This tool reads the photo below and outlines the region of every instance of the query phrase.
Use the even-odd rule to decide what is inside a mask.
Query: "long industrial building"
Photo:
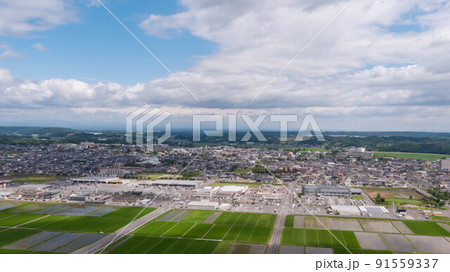
[[[302,189],[302,194],[305,195],[314,195],[331,196],[344,197],[348,197],[352,194],[351,190],[347,187],[345,186],[325,185],[309,184],[305,184]]]
[[[71,180],[75,183],[80,183],[99,184],[123,184],[125,180],[121,180],[117,178],[107,177],[89,176],[91,177],[84,177],[74,178]]]
[[[199,180],[157,180],[153,181],[144,181],[140,183],[139,184],[139,185],[144,186],[174,186],[185,187],[194,188],[203,184],[203,181]]]
[[[344,216],[356,216],[377,217],[389,217],[389,212],[385,207],[381,206],[363,206],[343,205],[331,205],[329,209],[330,209],[331,212]]]

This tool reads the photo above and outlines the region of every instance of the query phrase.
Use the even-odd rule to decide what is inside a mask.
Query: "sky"
[[[383,131],[450,131],[450,2],[437,0],[406,0],[400,1],[378,0],[279,0],[231,0],[225,1],[203,0],[71,0],[22,0],[18,1],[0,0],[0,125],[27,125],[101,129],[124,129],[126,116],[145,104],[170,112],[175,126],[182,127],[191,122],[193,114],[251,115],[254,120],[257,115],[284,114],[313,115],[322,130]],[[274,124],[264,120],[262,127],[273,128]]]

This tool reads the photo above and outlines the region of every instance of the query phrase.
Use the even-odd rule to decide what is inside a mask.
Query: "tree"
[[[383,201],[380,200],[382,199],[380,193],[378,193],[375,199],[375,203],[378,204],[379,204]]]

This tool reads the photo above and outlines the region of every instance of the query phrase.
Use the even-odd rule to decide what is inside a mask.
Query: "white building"
[[[359,210],[357,206],[347,205],[331,205],[331,207],[332,211],[339,214],[339,215],[350,216],[357,216],[361,215],[361,211]]]
[[[219,205],[219,203],[218,202],[200,201],[193,201],[188,204],[189,209],[190,208],[195,209],[218,209]]]
[[[193,191],[191,196],[195,198],[195,197],[202,198],[207,198],[209,199],[214,196],[215,193],[220,190],[220,187],[213,187],[207,186],[202,189],[198,189],[194,190]]]
[[[359,210],[360,209],[363,216],[376,217],[387,217],[389,216],[389,212],[385,207],[381,206],[359,206]]]
[[[247,191],[249,187],[247,186],[236,186],[230,185],[232,186],[225,186],[221,187],[220,191],[221,193],[232,194],[243,194]]]

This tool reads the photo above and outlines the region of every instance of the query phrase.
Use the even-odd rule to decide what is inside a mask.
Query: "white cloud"
[[[55,79],[32,81],[15,78],[0,70],[0,106],[6,108],[22,108],[26,111],[51,108],[64,113],[56,115],[74,119],[80,116],[97,120],[122,120],[128,110],[146,103],[166,109],[178,115],[193,113],[284,113],[315,114],[324,129],[449,130],[450,97],[448,93],[450,85],[450,4],[438,0],[372,1],[355,1],[255,102],[250,102],[263,86],[303,48],[339,11],[348,1],[305,1],[288,0],[280,1],[258,0],[235,1],[183,0],[184,11],[169,16],[151,15],[140,25],[148,34],[169,37],[183,31],[216,43],[219,49],[218,53],[203,57],[195,66],[175,74],[200,98],[198,103],[172,76],[130,86],[113,83],[88,83],[73,79]],[[392,26],[406,26],[418,24],[421,30],[389,31]]]
[[[13,78],[9,70],[4,68],[0,68],[0,83],[7,83],[12,81],[13,79]]]
[[[0,59],[6,59],[17,58],[21,58],[24,57],[20,54],[14,51],[8,43],[4,42],[0,42]]]
[[[32,32],[47,30],[59,25],[75,21],[76,19],[76,15],[74,10],[71,6],[71,1],[57,0],[22,0],[18,1],[4,0],[0,0],[0,35],[5,35],[20,36],[27,35]]]
[[[188,122],[191,114],[247,114],[251,115],[264,114],[314,114],[323,128],[340,130],[347,129],[375,130],[379,129],[412,130],[449,130],[450,122],[445,116],[449,115],[448,96],[440,97],[436,94],[430,95],[409,89],[404,86],[416,84],[417,78],[428,76],[428,84],[442,84],[449,86],[450,74],[436,75],[424,75],[423,69],[415,66],[392,68],[378,66],[368,70],[363,70],[350,76],[343,76],[336,84],[334,80],[324,81],[317,85],[312,84],[308,91],[284,95],[268,93],[268,100],[255,104],[236,103],[237,107],[223,107],[223,103],[230,103],[237,101],[242,92],[236,92],[232,97],[215,95],[211,99],[198,104],[175,82],[156,80],[130,86],[113,83],[97,83],[91,84],[73,79],[57,79],[33,81],[14,78],[8,69],[0,69],[0,112],[5,113],[3,121],[13,120],[19,116],[21,121],[45,116],[46,112],[53,112],[46,116],[50,122],[55,119],[70,122],[84,120],[85,125],[98,124],[114,124],[119,127],[124,124],[125,116],[141,105],[146,104],[161,108],[172,113],[179,122]],[[194,87],[205,83],[205,78],[198,78],[196,83],[191,77],[185,77]],[[397,81],[397,85],[385,86],[381,78],[389,77]],[[328,94],[323,97],[321,89],[324,85],[329,86]],[[241,86],[241,90],[252,88],[250,84]],[[217,80],[212,78],[206,81],[213,83]],[[360,81],[365,83],[365,87],[360,87]],[[12,112],[23,112],[13,116]],[[339,89],[350,90],[346,93]],[[37,112],[36,117],[31,112]],[[230,80],[226,78],[218,81]],[[275,104],[272,100],[277,100]]]
[[[39,43],[35,43],[32,47],[40,51],[46,51],[48,50],[43,44]]]

